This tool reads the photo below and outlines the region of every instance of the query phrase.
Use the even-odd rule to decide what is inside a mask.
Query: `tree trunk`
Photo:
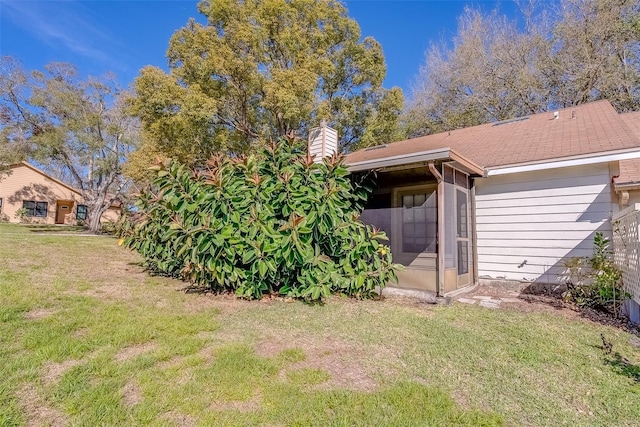
[[[95,233],[99,233],[101,229],[100,220],[102,214],[101,209],[97,208],[89,209],[88,218],[88,227],[90,231]]]
[[[91,199],[85,198],[87,200],[88,212],[88,219],[87,223],[88,227],[91,232],[98,233],[101,231],[101,227],[100,220],[102,215],[108,208],[110,204],[105,203],[106,197],[105,195],[99,195],[96,197],[92,197]]]

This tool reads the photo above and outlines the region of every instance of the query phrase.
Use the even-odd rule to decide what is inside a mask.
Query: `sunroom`
[[[366,206],[361,218],[365,222],[384,230],[389,238],[394,261],[406,267],[398,273],[399,283],[392,286],[403,289],[431,292],[439,297],[476,283],[477,273],[474,236],[473,209],[474,192],[473,177],[483,175],[483,169],[449,148],[421,151],[406,145],[400,145],[370,147],[347,155],[347,163],[352,173],[375,173],[377,186]]]

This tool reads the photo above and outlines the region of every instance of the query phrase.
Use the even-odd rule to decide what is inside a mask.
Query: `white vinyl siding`
[[[596,231],[603,231],[606,235],[611,236],[610,218],[614,207],[611,196],[609,164],[601,164],[520,173],[476,179],[476,217],[478,272],[480,278],[498,278],[549,283],[561,283],[566,279],[563,261],[569,257],[591,255],[593,237]]]
[[[309,139],[309,156],[315,156],[315,162],[321,162],[323,157],[323,148],[325,156],[331,156],[338,152],[338,138],[337,131],[328,127],[321,127],[317,128],[311,129]]]

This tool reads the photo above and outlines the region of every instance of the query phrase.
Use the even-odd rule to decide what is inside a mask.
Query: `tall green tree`
[[[135,83],[136,97],[132,110],[141,117],[153,148],[145,148],[150,152],[160,152],[189,164],[199,163],[217,151],[243,153],[252,151],[255,144],[280,137],[294,131],[301,135],[324,119],[339,132],[340,144],[343,148],[394,138],[399,130],[397,117],[402,108],[402,92],[398,87],[387,91],[381,87],[386,71],[382,47],[371,37],[362,38],[358,24],[348,16],[344,6],[336,0],[206,0],[199,3],[198,9],[207,19],[206,26],[191,20],[171,37],[168,53],[169,74],[155,67],[144,67]]]
[[[126,189],[128,181],[122,176],[122,167],[128,155],[137,146],[138,132],[137,120],[128,114],[128,95],[120,89],[111,77],[84,80],[80,79],[74,66],[63,63],[53,63],[46,66],[45,72],[35,71],[27,73],[18,61],[10,57],[1,57],[0,65],[0,164],[14,163],[23,160],[34,160],[47,171],[72,185],[80,191],[88,208],[88,226],[93,231],[100,230],[100,217]]]

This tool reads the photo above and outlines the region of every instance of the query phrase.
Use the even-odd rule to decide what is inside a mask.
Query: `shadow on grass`
[[[567,308],[566,305],[562,299],[554,296],[547,295],[525,294],[524,293],[520,295],[520,299],[530,304],[542,303],[557,310],[561,310]]]
[[[80,233],[87,232],[86,228],[82,226],[76,226],[54,225],[39,225],[34,224],[30,225],[24,225],[30,232],[37,233],[69,233],[71,232],[76,233]]]
[[[184,287],[177,290],[188,294],[218,294],[214,292],[208,287],[193,285],[188,285]]]
[[[632,379],[636,382],[640,383],[640,366],[633,363],[621,355],[620,353],[616,352],[605,360],[605,364],[610,365],[615,372],[621,375],[626,376]]]
[[[302,303],[309,306],[325,306],[327,301],[323,300],[312,301],[301,298],[295,298],[273,291],[269,293],[262,294],[261,298],[254,298],[239,296],[232,290],[212,290],[210,287],[194,285],[188,285],[176,290],[188,294],[192,294],[203,295],[207,294],[225,296],[247,301],[271,301],[275,300],[288,301],[294,301]]]
[[[568,309],[573,311],[583,318],[599,324],[616,327],[628,332],[632,332],[637,329],[629,321],[626,317],[622,317],[605,310],[589,307],[582,307],[564,300],[563,295],[564,290],[562,286],[552,291],[548,291],[527,287],[521,292],[520,299],[530,304],[540,303],[549,306],[556,310]]]

